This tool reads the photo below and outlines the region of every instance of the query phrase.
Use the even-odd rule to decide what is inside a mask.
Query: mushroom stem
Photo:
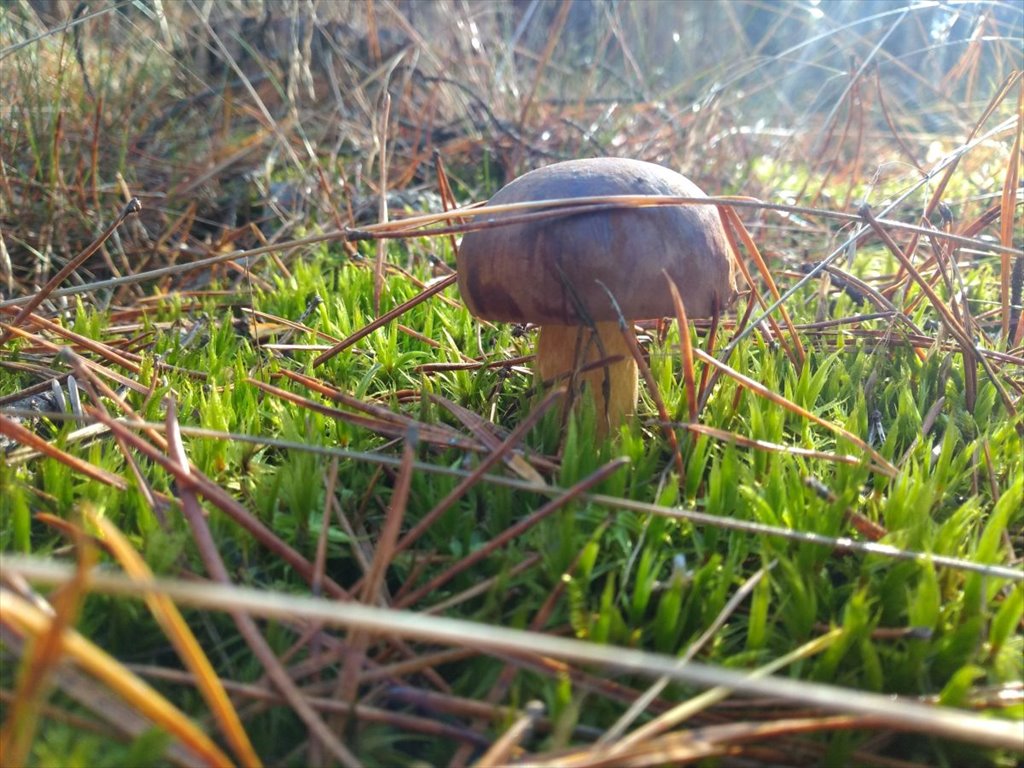
[[[598,436],[603,437],[620,425],[626,417],[635,411],[638,395],[638,369],[629,346],[624,338],[617,321],[596,322],[593,329],[583,326],[543,325],[540,330],[536,354],[536,373],[543,381],[548,382],[571,376],[576,370],[574,395],[578,398],[585,384],[594,399]],[[604,364],[599,361],[614,359]]]

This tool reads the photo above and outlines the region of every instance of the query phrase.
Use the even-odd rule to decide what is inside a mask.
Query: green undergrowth
[[[420,611],[491,577],[494,586],[444,613],[511,627],[528,627],[553,589],[565,590],[541,629],[566,628],[580,638],[678,655],[710,624],[744,580],[764,566],[768,574],[698,658],[743,669],[767,663],[834,626],[844,631],[825,652],[797,663],[785,673],[863,690],[939,697],[946,704],[975,707],[984,688],[1022,678],[1022,588],[1001,579],[877,555],[845,554],[823,547],[576,500],[412,606]],[[557,407],[544,417],[523,443],[524,456],[561,456],[550,482],[568,488],[616,457],[630,462],[593,489],[597,493],[829,536],[853,536],[846,510],[857,511],[889,530],[884,542],[909,550],[990,563],[1006,563],[1008,538],[1021,536],[1024,471],[1021,443],[989,379],[980,374],[973,408],[965,402],[963,356],[936,345],[920,357],[893,332],[890,343],[843,335],[808,339],[806,363],[796,367],[780,345],[756,334],[737,345],[728,364],[813,413],[864,438],[874,417],[886,428],[875,440],[878,452],[899,469],[892,479],[866,466],[749,448],[678,431],[686,475],[679,478],[647,392],[637,418],[609,440],[597,441],[588,408],[571,418],[564,433]],[[355,454],[401,455],[401,441],[259,392],[250,377],[320,401],[321,397],[276,374],[283,369],[304,373],[352,396],[424,422],[460,426],[440,397],[511,429],[540,398],[527,372],[499,368],[420,372],[422,363],[461,362],[460,352],[497,361],[528,353],[533,336],[506,326],[480,326],[458,303],[454,289],[415,307],[397,322],[435,342],[430,344],[390,323],[315,370],[308,350],[274,356],[261,349],[238,319],[237,305],[250,303],[261,312],[295,319],[314,294],[325,300],[307,324],[340,339],[372,320],[373,270],[324,251],[272,279],[273,290],[204,299],[202,310],[184,312],[174,300],[145,318],[157,332],[138,381],[154,388],[148,399],[131,392],[127,399],[148,420],[161,421],[172,397],[182,424],[288,441],[291,447],[185,435],[186,451],[195,465],[300,552],[314,551],[325,504],[326,476],[337,459],[336,497],[361,541],[333,526],[327,544],[327,574],[344,586],[362,575],[351,551],[354,543],[372,549],[394,486],[394,474]],[[28,512],[65,513],[88,501],[130,535],[156,572],[203,571],[177,509],[168,508],[163,526],[138,489],[115,442],[105,438],[84,446],[66,443],[71,426],[53,424],[55,444],[130,481],[124,493],[81,478],[51,458],[5,468],[0,548],[42,555],[59,553],[65,542]],[[387,573],[394,592],[412,577],[419,586],[544,504],[545,495],[481,481],[439,519],[413,547],[395,557]],[[708,400],[701,423],[752,439],[840,455],[863,455],[853,443],[722,378]],[[119,659],[145,659],[167,653],[166,641],[141,604],[90,596],[80,629]],[[515,677],[509,701],[543,700],[557,725],[546,746],[556,747],[575,726],[608,727],[622,707],[557,678],[525,673]],[[240,583],[282,590],[307,590],[295,573],[209,504],[212,531],[228,568]],[[465,450],[418,442],[416,458],[438,471],[415,470],[405,516],[407,529],[443,498],[481,457]],[[260,673],[224,617],[192,614],[216,667],[226,679],[251,680]],[[687,420],[676,328],[648,344],[651,369],[672,420]],[[276,710],[256,716],[253,733],[262,755],[283,759],[303,730],[293,717]],[[451,755],[442,742],[388,739],[376,727],[361,732],[364,750],[382,765],[426,748],[433,763]],[[449,671],[454,692],[476,699],[487,695],[502,662],[481,657]],[[898,752],[918,759],[951,761],[958,752],[929,740],[907,737]],[[386,279],[381,312],[407,300],[421,288],[394,273]],[[71,327],[113,342],[104,313],[79,308]],[[174,495],[170,475],[143,460],[142,468],[153,490]],[[64,726],[56,726],[35,750],[41,764],[50,750],[78,753],[60,745]],[[181,330],[203,316],[210,321],[199,342],[183,348]],[[289,630],[270,626],[269,639],[282,654],[294,639]],[[792,304],[796,323],[814,319],[810,294]],[[162,689],[184,706],[201,706],[186,690],[165,684]],[[859,740],[844,735],[830,743],[839,758]],[[18,375],[0,371],[5,392],[25,384]],[[826,499],[806,483],[809,477],[829,488]],[[514,574],[517,563],[537,555],[535,566]],[[1020,707],[1001,709],[995,717],[1021,717]],[[686,697],[688,691],[671,685],[667,697]],[[171,367],[156,371],[157,355]]]

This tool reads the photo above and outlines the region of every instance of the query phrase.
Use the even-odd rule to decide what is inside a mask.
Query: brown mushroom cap
[[[663,270],[676,282],[690,318],[712,315],[715,294],[723,308],[734,298],[735,285],[729,248],[717,209],[705,204],[604,210],[467,232],[458,251],[458,283],[465,302],[475,316],[495,321],[574,325],[582,322],[566,282],[593,322],[618,319],[601,282],[612,292],[627,319],[655,318],[676,314]],[[705,194],[686,177],[658,165],[629,159],[601,158],[566,161],[529,172],[504,186],[487,205],[606,195],[659,195],[701,197]],[[498,214],[496,220],[512,215]]]

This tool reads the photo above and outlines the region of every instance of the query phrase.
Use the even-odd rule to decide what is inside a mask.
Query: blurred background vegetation
[[[121,235],[123,253],[107,267],[141,269],[180,245],[247,245],[246,224],[280,219],[286,226],[359,223],[376,218],[381,138],[387,140],[387,188],[420,211],[438,188],[431,153],[439,151],[461,197],[481,198],[524,170],[569,157],[612,155],[648,159],[682,171],[711,193],[740,193],[770,200],[847,209],[861,199],[878,206],[890,191],[912,183],[970,134],[988,102],[1021,63],[1022,14],[1017,2],[968,2],[910,5],[892,0],[773,2],[352,2],[274,1],[73,3],[69,0],[16,0],[3,6],[3,220],[10,260],[3,287],[8,293],[49,258],[67,258],[128,192],[142,198],[144,226]],[[1004,154],[978,164],[979,185],[964,205],[982,206],[998,190]],[[384,93],[392,95],[388,124],[380,129]],[[1012,99],[1000,106],[1004,117],[1013,113]]]

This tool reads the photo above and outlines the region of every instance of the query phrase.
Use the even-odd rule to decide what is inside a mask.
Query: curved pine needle
[[[103,682],[150,719],[195,752],[207,765],[228,767],[233,765],[229,757],[183,713],[158,692],[124,667],[121,663],[74,630],[65,628],[61,640],[64,654],[74,659],[83,669]],[[3,588],[0,615],[34,637],[42,636],[52,624],[54,619],[20,596]]]
[[[788,454],[834,462],[855,465],[862,463],[862,458],[849,454],[840,454],[794,446],[790,446],[763,440],[747,437],[736,433],[697,423],[676,423],[671,426],[685,429],[747,448]]]
[[[26,765],[39,722],[39,716],[48,688],[47,684],[58,665],[63,651],[61,640],[64,630],[75,625],[86,593],[86,574],[95,565],[96,551],[79,527],[69,523],[69,533],[77,545],[76,578],[70,580],[51,596],[50,603],[53,609],[52,619],[47,629],[29,646],[19,676],[16,694],[0,731],[0,765]]]
[[[165,595],[148,592],[144,597],[147,605],[187,668],[193,673],[197,687],[207,702],[225,737],[243,766],[260,766],[261,762],[253,747],[232,703],[205,653],[172,600]],[[147,582],[154,578],[148,566],[124,535],[111,521],[88,509],[85,516],[99,528],[105,540],[128,575],[135,580]]]

